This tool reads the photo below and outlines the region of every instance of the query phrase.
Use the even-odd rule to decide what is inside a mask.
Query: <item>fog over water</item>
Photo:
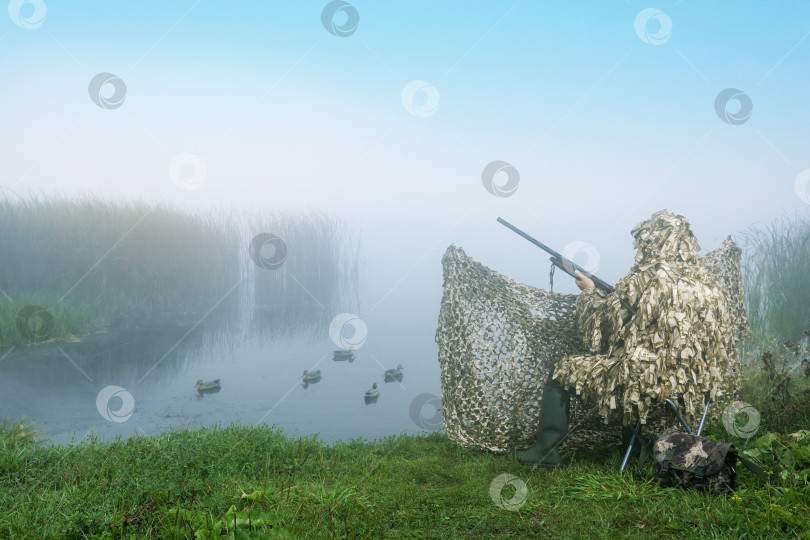
[[[47,3],[47,13],[24,12],[22,18],[4,17],[0,27],[0,114],[1,196],[16,202],[36,195],[163,203],[204,215],[228,210],[238,215],[329,215],[346,225],[357,245],[357,278],[341,285],[334,303],[303,289],[283,307],[322,324],[278,337],[251,326],[254,313],[212,315],[192,329],[196,320],[115,330],[94,342],[20,346],[0,351],[0,418],[34,420],[54,442],[67,442],[93,431],[106,438],[231,422],[275,424],[300,435],[318,433],[327,441],[423,432],[410,407],[420,394],[441,395],[435,334],[442,291],[441,255],[452,242],[492,269],[528,284],[548,288],[549,256],[496,222],[499,215],[614,284],[633,264],[632,227],[663,207],[689,217],[704,254],[754,224],[809,210],[810,108],[805,107],[810,46],[804,26],[810,6],[748,6],[735,9],[678,2],[645,22],[637,4],[549,6],[531,3],[475,5],[464,3],[353,4],[335,15],[335,28],[322,22],[327,2],[309,0],[282,5],[251,1],[236,8],[206,1],[169,4]],[[328,322],[344,311],[364,322],[366,337],[353,362],[333,361]],[[127,421],[112,421],[97,407],[98,392],[112,384],[131,393],[135,405]],[[197,379],[222,379],[220,392],[200,395],[193,386]],[[406,371],[402,381],[384,383],[383,371],[402,363]],[[557,271],[554,291],[576,293],[572,279]],[[303,388],[301,373],[320,368],[322,380]],[[376,403],[366,404],[362,396],[377,381],[381,393]],[[485,167],[496,160],[511,167],[487,178]],[[337,31],[351,21],[351,9],[360,15],[358,27]],[[80,253],[86,239],[77,236],[72,242]]]

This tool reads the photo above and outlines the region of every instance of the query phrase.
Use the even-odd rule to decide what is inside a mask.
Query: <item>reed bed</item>
[[[62,338],[121,320],[162,320],[193,319],[220,303],[224,321],[251,311],[254,290],[258,300],[267,304],[274,323],[290,325],[290,321],[311,321],[312,310],[307,303],[315,299],[319,317],[333,316],[332,308],[357,279],[356,251],[349,259],[342,254],[351,241],[350,231],[335,217],[319,214],[300,215],[284,214],[243,215],[229,210],[205,214],[183,211],[165,204],[136,201],[117,201],[94,198],[69,199],[61,196],[35,195],[22,198],[0,198],[0,316],[0,347],[25,342],[15,325],[15,316],[25,305],[38,304],[55,316],[53,338]],[[256,271],[248,255],[250,238],[260,232],[274,233],[289,245],[290,255],[278,271]]]
[[[328,214],[314,213],[302,217],[274,214],[252,216],[249,225],[250,235],[266,233],[274,234],[284,242],[288,253],[280,268],[270,269],[253,264],[254,306],[253,331],[268,337],[288,337],[304,331],[313,339],[321,338],[327,333],[331,319],[340,312],[354,309],[359,303],[357,283],[359,279],[359,242],[350,229],[337,218]]]
[[[810,327],[810,238],[810,219],[800,214],[781,218],[767,224],[754,223],[742,235],[742,245],[743,253],[742,268],[749,320],[752,330],[752,337],[757,341],[772,338],[797,342],[802,339],[804,330]]]

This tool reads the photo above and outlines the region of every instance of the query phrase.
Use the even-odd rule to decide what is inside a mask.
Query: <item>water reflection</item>
[[[333,361],[343,361],[354,362],[355,358],[354,349],[350,349],[346,350],[341,349],[333,351]]]
[[[206,395],[219,393],[221,390],[220,386],[216,388],[202,390],[198,389],[198,392],[197,399],[203,399]]]
[[[250,242],[253,263],[249,274],[253,279],[253,315],[250,326],[252,335],[275,340],[288,339],[305,335],[314,341],[327,335],[331,320],[338,312],[355,309],[358,304],[359,248],[357,237],[339,220],[319,215],[303,217],[292,224],[272,217],[254,218],[248,233],[269,229],[275,231],[274,238],[264,243],[264,248],[258,246],[256,241],[263,233],[253,236]],[[283,241],[283,263],[265,264],[279,259],[279,244]],[[270,253],[262,255],[262,249],[268,249]]]

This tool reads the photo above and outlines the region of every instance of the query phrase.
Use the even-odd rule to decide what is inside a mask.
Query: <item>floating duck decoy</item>
[[[216,391],[221,389],[220,379],[216,379],[208,381],[204,381],[200,378],[195,385],[199,392]]]
[[[384,375],[386,380],[397,379],[401,380],[403,373],[403,364],[398,364],[396,369],[389,369],[385,371]]]
[[[379,396],[379,391],[377,390],[377,386],[376,382],[372,384],[372,388],[366,391],[365,396],[366,399],[373,399]]]
[[[354,361],[354,356],[355,348],[351,347],[347,349],[338,349],[333,352],[333,360],[345,360]]]
[[[309,371],[305,370],[303,373],[302,378],[306,383],[315,382],[321,379],[321,370]]]

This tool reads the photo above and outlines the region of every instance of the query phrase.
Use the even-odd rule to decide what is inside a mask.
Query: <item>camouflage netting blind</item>
[[[443,421],[449,438],[459,444],[498,452],[532,446],[536,434],[543,386],[554,364],[565,356],[574,360],[590,353],[577,326],[576,307],[577,295],[556,293],[517,282],[486,267],[468,256],[461,248],[451,244],[442,258],[444,285],[437,334],[441,372]],[[741,370],[737,339],[748,331],[740,271],[740,250],[730,236],[718,248],[698,260],[700,265],[725,292],[731,338],[727,342],[728,362],[722,364],[722,402],[736,397]],[[579,449],[610,440],[618,441],[622,423],[621,406],[610,412],[592,396],[572,394],[569,436],[562,446],[563,450]],[[672,424],[672,415],[667,417],[664,407],[651,404],[644,409],[645,420],[657,430]],[[715,418],[719,413],[719,407],[710,410]]]

